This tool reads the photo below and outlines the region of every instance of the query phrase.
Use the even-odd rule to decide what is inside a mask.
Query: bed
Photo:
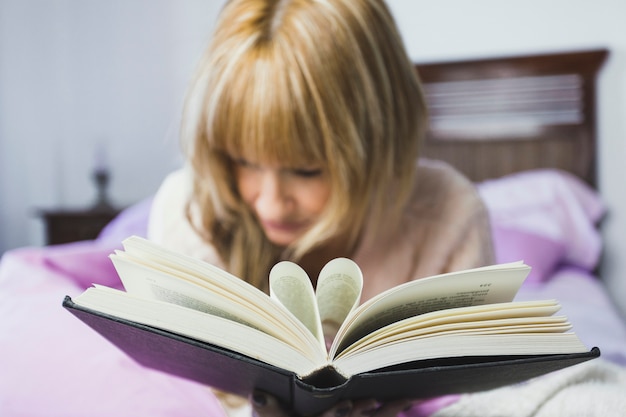
[[[534,268],[519,294],[518,299],[558,298],[585,344],[601,347],[602,357],[594,367],[575,367],[527,384],[476,394],[445,397],[422,402],[406,413],[411,416],[494,415],[565,415],[574,406],[579,413],[587,406],[607,405],[604,416],[626,410],[626,400],[621,398],[626,384],[626,323],[612,303],[597,270],[603,247],[598,227],[607,209],[596,190],[595,79],[608,53],[605,49],[528,56],[423,64],[415,66],[424,83],[431,114],[430,132],[422,150],[425,156],[450,162],[475,182],[490,212],[497,260],[501,262],[523,259]],[[112,286],[121,286],[107,256],[130,234],[145,236],[147,215],[151,201],[147,199],[123,211],[94,240],[44,247],[26,247],[4,253],[0,267],[0,416],[222,416],[221,407],[206,387],[141,367],[61,308],[63,296],[78,294],[94,282]],[[582,406],[570,398],[593,398]]]

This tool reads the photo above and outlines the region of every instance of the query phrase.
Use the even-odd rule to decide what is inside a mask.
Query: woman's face
[[[266,164],[251,160],[238,158],[234,160],[237,184],[239,193],[244,201],[256,215],[268,239],[273,243],[280,246],[285,246],[292,243],[306,232],[317,222],[329,199],[331,186],[325,167],[320,165],[302,166],[295,167],[276,164]]]

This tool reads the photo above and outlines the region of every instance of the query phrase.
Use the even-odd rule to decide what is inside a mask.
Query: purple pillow
[[[536,234],[517,229],[498,226],[494,226],[492,231],[496,261],[500,263],[512,262],[521,260],[528,264],[532,269],[526,281],[528,283],[537,283],[547,281],[561,263],[565,256],[567,248],[565,244],[556,240]]]
[[[148,220],[153,198],[149,197],[128,207],[121,212],[110,222],[106,225],[97,237],[97,241],[104,243],[106,242],[118,244],[128,237],[134,235],[145,237],[147,236],[147,228]]]
[[[596,224],[607,210],[598,193],[573,175],[555,169],[541,169],[523,172],[480,183],[478,189],[488,209],[495,232],[499,234],[510,234],[512,229],[534,235],[533,239],[543,238],[541,242],[535,243],[538,247],[560,245],[566,249],[562,256],[562,263],[572,265],[591,270],[597,265],[602,248],[602,239]],[[534,257],[526,258],[527,264]],[[513,240],[510,235],[506,240]]]

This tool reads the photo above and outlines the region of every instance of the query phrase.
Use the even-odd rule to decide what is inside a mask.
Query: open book
[[[353,261],[343,258],[332,260],[320,272],[315,290],[304,270],[294,263],[282,261],[270,271],[270,296],[246,282],[210,264],[166,250],[145,239],[132,237],[124,241],[124,250],[110,255],[126,291],[95,285],[73,299],[66,297],[63,305],[142,364],[245,396],[254,388],[265,389],[304,413],[316,413],[341,398],[355,398],[369,395],[381,398],[437,395],[511,383],[598,356],[597,349],[589,351],[572,331],[566,317],[555,315],[559,308],[557,301],[511,302],[531,268],[521,262],[491,266],[436,276],[401,284],[359,305],[363,280],[360,269]],[[434,372],[433,366],[456,372],[474,367],[476,377],[494,366],[512,367],[517,372],[503,380],[473,381],[473,388],[455,385],[449,374],[437,392],[418,386],[425,371]],[[384,384],[402,381],[383,378],[367,388],[358,388],[358,377],[372,375],[409,377],[412,372],[421,377],[411,380],[412,391],[397,390],[384,394]],[[437,386],[429,373],[429,385]]]

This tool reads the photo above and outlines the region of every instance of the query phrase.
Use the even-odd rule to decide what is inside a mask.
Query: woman
[[[353,258],[361,267],[364,275],[363,300],[403,282],[430,275],[488,264],[493,260],[487,214],[471,183],[447,165],[419,159],[419,146],[428,124],[421,86],[389,10],[382,0],[231,0],[224,6],[213,37],[188,92],[181,133],[188,165],[167,178],[156,197],[150,223],[150,237],[170,248],[211,261],[266,291],[269,268],[281,259],[291,259],[303,266],[315,284],[317,273],[328,260],[341,256]],[[373,408],[374,400],[340,404],[327,413],[394,415],[409,403],[401,401]],[[259,393],[252,398],[256,413],[264,416],[284,413],[274,399]]]

